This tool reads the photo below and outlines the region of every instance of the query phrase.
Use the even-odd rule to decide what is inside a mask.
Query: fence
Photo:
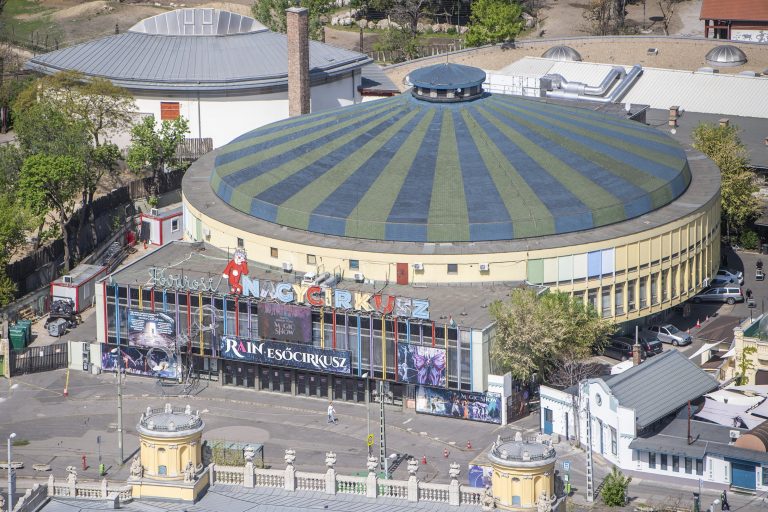
[[[9,370],[11,376],[47,371],[64,368],[68,367],[68,343],[50,345],[35,347],[29,347],[20,351],[10,350],[8,354],[9,360]]]
[[[351,494],[372,498],[383,497],[404,500],[411,502],[425,501],[455,506],[463,505],[480,506],[489,500],[485,490],[459,484],[458,479],[460,472],[459,465],[455,463],[450,465],[449,474],[452,482],[446,484],[421,482],[416,476],[419,466],[417,461],[411,459],[408,464],[409,480],[380,479],[377,473],[379,461],[374,457],[367,459],[368,476],[337,475],[335,469],[336,455],[332,452],[326,453],[326,464],[328,468],[325,473],[315,473],[296,471],[294,467],[295,454],[294,450],[286,450],[286,469],[262,469],[255,467],[252,461],[242,466],[226,466],[210,464],[210,484],[241,486],[247,488],[263,487],[283,489],[287,491],[312,491],[327,494]]]
[[[374,50],[365,52],[368,56],[378,62],[387,62],[396,63],[403,62],[412,58],[425,58],[444,54],[461,50],[465,48],[463,41],[458,39],[450,43],[444,44],[436,44],[420,46],[416,47],[415,55],[410,57],[402,50]]]
[[[111,484],[105,479],[98,483],[77,483],[76,473],[72,472],[66,481],[57,481],[53,475],[49,476],[47,488],[49,497],[61,497],[74,498],[82,500],[98,500],[117,499],[119,502],[124,503],[132,500],[132,485],[117,485]]]

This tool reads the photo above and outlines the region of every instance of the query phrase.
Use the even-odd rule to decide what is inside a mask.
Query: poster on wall
[[[175,354],[160,348],[141,348],[128,346],[112,347],[105,345],[102,355],[102,371],[117,371],[120,367],[126,373],[172,379],[179,377],[179,367],[178,360]]]
[[[482,488],[491,487],[492,483],[492,466],[482,466],[471,464],[470,463],[468,473],[468,484],[472,487]]]
[[[311,308],[307,307],[273,303],[263,303],[258,305],[258,322],[259,336],[264,339],[287,341],[312,344],[312,327]]]
[[[481,393],[467,392],[436,388],[421,385],[417,387],[416,402],[416,412],[420,413],[459,418],[474,421],[501,424],[501,395],[496,393]]]
[[[147,347],[156,347],[175,350],[176,342],[176,337],[175,322],[172,317],[164,313],[129,310],[127,327],[128,331],[128,344],[132,346]]]
[[[432,386],[446,386],[446,349],[402,343],[398,346],[398,380],[402,382]]]
[[[336,350],[322,349],[311,346],[256,340],[249,340],[232,336],[222,336],[220,344],[220,356],[226,359],[263,363],[278,366],[298,368],[328,373],[351,374],[351,352],[346,350]]]

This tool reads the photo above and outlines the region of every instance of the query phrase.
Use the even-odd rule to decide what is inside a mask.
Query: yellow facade
[[[497,508],[513,510],[535,509],[539,498],[545,491],[547,496],[554,496],[554,469],[555,461],[551,459],[549,463],[534,467],[510,467],[493,464],[492,483],[493,494],[497,501]]]
[[[686,301],[702,289],[704,280],[711,277],[718,268],[720,257],[720,195],[716,193],[697,209],[668,223],[655,226],[650,222],[647,230],[638,230],[626,235],[591,243],[557,244],[557,237],[547,237],[550,248],[535,249],[542,240],[533,239],[526,251],[448,254],[417,252],[408,253],[386,252],[393,244],[381,242],[381,252],[355,250],[353,239],[344,240],[345,247],[322,246],[278,239],[253,233],[244,226],[228,225],[208,215],[184,198],[185,218],[185,239],[195,241],[204,241],[221,248],[233,248],[242,242],[250,260],[277,268],[288,262],[296,272],[343,272],[348,279],[355,273],[361,273],[368,279],[393,282],[398,263],[408,265],[408,283],[422,283],[528,281],[572,294],[591,304],[605,317],[624,322],[655,314]],[[594,277],[574,278],[575,267],[597,252],[611,254],[612,270]],[[560,240],[578,239],[578,234],[570,234]],[[534,268],[543,268],[542,272],[534,272]]]
[[[155,482],[149,481],[131,482],[132,488],[132,498],[137,499],[144,497],[189,501],[196,502],[204,493],[210,485],[208,470],[206,470],[193,482],[186,484],[177,481],[164,483],[165,482]]]
[[[202,430],[191,434],[170,438],[149,436],[141,432],[140,451],[140,458],[144,471],[144,476],[159,480],[177,480],[184,477],[184,470],[191,461],[196,469],[202,468],[201,447]]]
[[[758,372],[762,374],[759,384],[764,384],[765,377],[768,372],[768,341],[760,338],[760,321],[765,317],[761,316],[751,326],[745,321],[744,330],[740,327],[734,329],[734,342],[735,354],[728,363],[725,374],[725,378],[740,377],[743,369],[746,379],[743,385],[753,385],[758,384],[757,379]]]

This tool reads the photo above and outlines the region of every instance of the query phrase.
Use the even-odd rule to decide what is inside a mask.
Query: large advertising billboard
[[[258,307],[258,326],[260,338],[312,344],[312,327],[311,308],[303,306],[298,306],[275,303],[260,303]]]
[[[220,354],[223,358],[238,361],[248,361],[286,367],[298,368],[323,372],[329,372],[343,374],[351,374],[351,352],[346,350],[336,350],[322,349],[311,346],[285,343],[254,340],[249,340],[232,336],[222,336],[220,344]]]
[[[145,347],[157,347],[166,349],[175,350],[176,342],[176,337],[175,322],[172,317],[164,313],[129,310],[127,326],[128,334],[128,344],[132,346]]]
[[[104,345],[102,355],[102,371],[116,371],[120,369],[127,373],[173,379],[179,376],[179,367],[178,360],[175,354],[160,348],[145,348]]]
[[[419,385],[417,389],[416,400],[416,412],[420,413],[459,418],[474,421],[501,424],[501,395],[496,393],[481,393],[457,391],[430,387]]]
[[[402,382],[432,386],[446,386],[446,349],[402,343],[398,345],[398,380]]]

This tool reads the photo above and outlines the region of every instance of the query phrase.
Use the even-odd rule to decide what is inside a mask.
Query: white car
[[[719,269],[713,279],[721,279],[726,282],[735,283],[739,285],[739,286],[743,285],[744,281],[743,277],[743,273],[739,271],[735,272],[732,272],[726,269]]]
[[[670,324],[663,325],[657,325],[649,327],[648,331],[654,335],[660,340],[665,343],[670,343],[675,346],[688,345],[692,343],[692,337],[685,332]]]

